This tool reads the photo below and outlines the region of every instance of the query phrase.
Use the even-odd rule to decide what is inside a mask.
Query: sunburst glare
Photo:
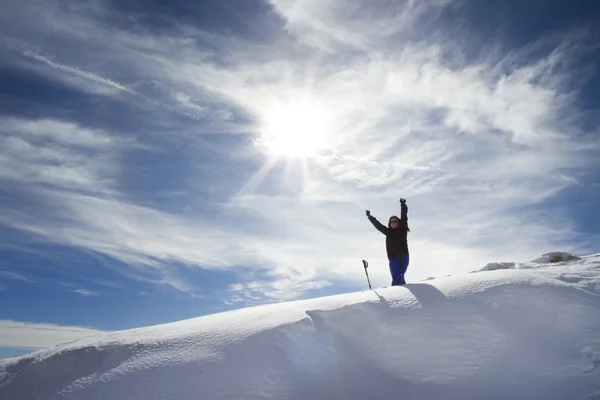
[[[295,104],[279,104],[271,108],[264,118],[257,144],[262,147],[272,156],[283,158],[305,158],[318,155],[327,144],[327,139],[330,135],[328,119],[325,112],[314,106],[307,103],[297,103]]]

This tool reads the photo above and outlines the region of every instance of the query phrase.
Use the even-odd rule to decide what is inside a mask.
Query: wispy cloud
[[[75,289],[77,290],[73,290],[73,292],[77,293],[83,296],[98,296],[99,294],[99,292],[87,289]]]
[[[420,29],[430,29],[431,22],[436,21],[438,14],[450,1],[415,1],[411,0],[392,5],[383,1],[355,1],[350,4],[335,0],[318,1],[312,0],[291,1],[287,0],[268,0],[285,21],[285,29],[298,40],[309,45],[332,52],[347,47],[368,51],[375,49],[391,38],[407,40],[404,36],[413,35]]]
[[[20,273],[13,271],[1,270],[0,268],[0,280],[6,279],[7,280],[15,280],[25,282],[34,282],[33,280],[26,276]]]
[[[37,349],[45,348],[71,341],[84,337],[103,333],[104,332],[84,327],[72,326],[64,326],[53,324],[23,322],[7,320],[0,320],[0,347],[7,347]]]
[[[125,92],[133,95],[137,95],[136,92],[119,84],[109,79],[104,78],[92,73],[88,72],[66,65],[56,63],[45,57],[28,50],[24,50],[23,55],[26,57],[42,63],[48,66],[52,69],[65,74],[66,75],[56,75],[60,78],[64,78],[65,82],[80,85],[86,89],[93,93],[108,94],[114,93],[115,90]],[[72,79],[67,79],[68,76]],[[110,89],[114,90],[111,93]]]
[[[242,302],[258,304],[275,300],[291,300],[302,296],[306,291],[325,288],[334,284],[326,280],[312,281],[300,281],[289,277],[288,279],[279,279],[272,281],[254,281],[243,283],[234,284],[229,286],[229,297],[225,300],[225,304],[230,305]]]
[[[117,146],[123,139],[119,137],[112,136],[100,130],[89,129],[70,122],[49,119],[33,120],[27,120],[16,118],[2,118],[0,121],[0,128],[3,134],[15,137],[20,137],[25,140],[33,142],[48,141],[58,145],[71,146],[77,146],[81,148],[104,149]]]
[[[4,150],[0,154],[0,178],[7,179],[18,182],[42,185],[46,184],[65,189],[76,189],[97,191],[110,187],[107,177],[112,172],[111,157],[115,155],[113,151],[122,140],[111,136],[102,131],[87,129],[74,123],[47,119],[39,120],[27,120],[15,118],[2,118],[0,122],[0,142]]]
[[[21,182],[46,201],[47,209],[31,214],[17,208],[0,217],[0,222],[48,240],[105,254],[131,266],[120,273],[192,293],[196,291],[170,262],[216,270],[246,266],[269,277],[259,281],[250,276],[232,289],[230,302],[256,298],[292,298],[340,280],[358,281],[365,278],[357,262],[366,257],[385,266],[383,243],[364,218],[365,207],[384,218],[397,212],[397,197],[409,198],[412,260],[414,276],[445,275],[448,264],[456,271],[471,271],[499,258],[519,260],[539,255],[557,243],[570,245],[578,232],[566,215],[546,216],[543,210],[525,214],[519,210],[531,207],[578,183],[580,170],[594,168],[599,143],[572,119],[578,94],[571,60],[577,58],[582,47],[568,45],[581,38],[567,35],[551,45],[545,53],[534,46],[505,51],[494,42],[469,59],[464,55],[469,38],[447,35],[445,24],[436,24],[450,1],[405,1],[387,9],[380,2],[302,1],[271,0],[271,4],[285,31],[265,43],[181,25],[161,35],[140,24],[133,30],[107,25],[114,12],[105,2],[56,15],[61,24],[38,26],[69,46],[50,46],[42,53],[21,49],[22,53],[45,68],[73,78],[107,89],[150,98],[192,117],[182,136],[163,128],[161,139],[173,144],[174,157],[189,157],[189,164],[203,163],[206,172],[195,177],[190,166],[186,180],[202,182],[203,194],[189,191],[185,200],[190,204],[206,201],[216,212],[214,218],[198,211],[165,211],[149,205],[146,199],[125,192],[122,173],[135,162],[117,156],[131,144],[120,135],[65,119],[6,119],[1,121],[0,178]],[[307,108],[323,127],[316,152],[302,164],[287,163],[260,152],[254,143],[283,111]],[[198,145],[197,136],[189,133],[212,133],[210,143],[221,154],[235,152],[236,156],[206,161],[178,149]],[[105,74],[93,74],[78,66],[93,65],[101,49]],[[161,176],[159,167],[147,167],[159,187],[161,180],[185,179],[179,175]],[[388,279],[385,267],[372,271],[375,281]],[[308,131],[285,139],[301,145]],[[222,140],[222,133],[240,133],[239,141]],[[136,142],[152,142],[149,134],[137,133]],[[171,126],[172,121],[156,117],[157,127]],[[302,115],[291,119],[302,125]]]

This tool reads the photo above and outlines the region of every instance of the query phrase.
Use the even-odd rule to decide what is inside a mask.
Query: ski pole
[[[368,281],[369,289],[371,289],[370,279],[369,278],[367,270],[368,266],[368,262],[366,260],[362,260],[366,276]]]

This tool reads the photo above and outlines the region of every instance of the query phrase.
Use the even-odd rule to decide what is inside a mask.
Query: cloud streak
[[[34,282],[33,280],[24,275],[14,271],[0,270],[0,280],[4,279],[9,280],[14,280],[24,282]]]
[[[83,296],[89,297],[90,296],[97,296],[100,294],[96,291],[95,291],[87,289],[77,289],[72,291]]]
[[[114,137],[100,130],[87,129],[75,123],[49,119],[33,120],[26,120],[18,118],[0,118],[0,141],[4,150],[0,155],[0,177],[11,181],[34,184],[49,184],[60,189],[78,189],[96,191],[109,188],[110,184],[104,177],[111,172],[111,154],[123,142],[123,138]]]
[[[43,56],[29,51],[24,51],[23,54],[26,57],[42,63],[57,71],[62,72],[72,77],[79,78],[84,82],[99,85],[94,88],[93,92],[97,91],[103,94],[107,94],[111,93],[105,89],[109,88],[135,95],[139,94],[109,79],[104,78],[89,72],[83,71],[73,67],[61,64],[58,64]],[[102,86],[103,90],[97,88]]]

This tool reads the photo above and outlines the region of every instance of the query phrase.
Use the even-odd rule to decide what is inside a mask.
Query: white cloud
[[[100,294],[96,291],[85,289],[77,289],[72,291],[74,292],[84,296],[97,296]]]
[[[57,78],[62,80],[66,83],[75,85],[82,88],[87,91],[94,93],[110,95],[120,91],[134,95],[138,95],[136,92],[121,85],[109,79],[104,78],[92,73],[88,72],[66,65],[56,63],[45,57],[28,50],[22,53],[26,57],[42,63],[63,74],[57,75]]]
[[[302,281],[292,278],[284,278],[280,279],[267,281],[252,281],[241,284],[229,285],[229,296],[225,303],[229,305],[244,301],[257,304],[279,300],[292,300],[302,295],[305,291],[324,288],[334,285],[330,282],[325,280],[312,281],[314,280]]]
[[[7,179],[34,184],[48,184],[67,189],[85,189],[93,191],[107,190],[110,185],[107,176],[114,174],[113,159],[119,149],[128,141],[124,138],[118,138],[100,130],[89,129],[74,123],[50,119],[28,120],[17,118],[1,118],[0,123],[0,144],[3,149],[0,153],[0,179]]]
[[[0,270],[0,280],[4,279],[11,280],[16,280],[24,282],[33,282],[33,280],[26,276],[20,273],[14,271]]]
[[[62,326],[54,324],[21,322],[8,320],[0,320],[0,347],[7,347],[37,349],[45,348],[89,336],[100,334],[104,332],[84,327],[72,326]]]
[[[83,148],[100,149],[104,149],[117,146],[123,140],[102,131],[86,128],[71,122],[50,119],[28,120],[17,118],[2,118],[0,121],[0,132],[6,135],[10,135],[32,141],[47,140],[59,145],[72,146],[78,146]]]
[[[363,50],[369,50],[376,46],[386,39],[410,32],[414,29],[416,24],[423,21],[423,16],[433,20],[437,14],[449,1],[418,1],[410,0],[391,4],[379,1],[355,1],[351,3],[335,0],[320,1],[316,0],[269,0],[274,8],[284,19],[286,29],[299,40],[310,45],[330,51],[341,45],[354,47]]]

